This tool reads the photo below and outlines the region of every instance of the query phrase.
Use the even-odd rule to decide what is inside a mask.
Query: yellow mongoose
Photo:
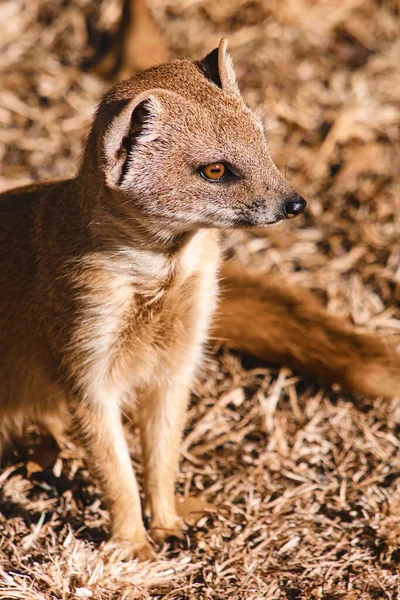
[[[279,173],[269,155],[262,125],[244,104],[239,92],[225,41],[198,64],[178,59],[119,84],[106,94],[97,111],[77,177],[68,180],[20,188],[0,195],[0,404],[2,441],[21,433],[26,422],[35,421],[53,431],[58,420],[67,421],[85,448],[92,473],[98,478],[112,518],[113,539],[128,546],[131,555],[144,559],[154,556],[142,521],[140,498],[121,424],[121,412],[129,405],[137,414],[142,436],[146,501],[152,516],[150,536],[159,543],[172,535],[180,536],[183,526],[174,509],[174,480],[190,385],[207,337],[217,300],[217,275],[219,266],[218,229],[268,225],[303,212],[305,202]],[[378,339],[352,333],[310,301],[307,295],[258,282],[230,265],[222,270],[225,281],[214,335],[252,353],[288,364],[366,392],[390,395],[399,388],[400,376],[395,359]]]

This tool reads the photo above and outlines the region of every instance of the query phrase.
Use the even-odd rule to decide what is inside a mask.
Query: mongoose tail
[[[351,326],[328,314],[311,293],[304,289],[299,289],[286,285],[279,277],[269,276],[263,279],[249,274],[236,262],[224,263],[222,271],[222,285],[219,307],[214,322],[212,337],[225,343],[233,348],[250,354],[274,364],[286,365],[300,372],[332,383],[337,382],[347,389],[364,395],[391,398],[400,394],[400,360],[391,346],[375,335],[357,333]]]

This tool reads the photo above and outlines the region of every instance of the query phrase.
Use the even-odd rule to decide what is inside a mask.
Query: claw
[[[107,550],[114,550],[113,554],[116,554],[120,560],[128,561],[136,559],[142,562],[145,561],[152,561],[156,559],[156,554],[150,543],[146,540],[138,542],[122,539],[115,538],[113,537],[107,545]]]
[[[172,526],[168,527],[156,526],[158,525],[152,525],[150,529],[150,534],[154,542],[161,545],[166,541],[174,538],[179,540],[186,541],[185,531],[187,527],[182,519],[177,518],[175,522]]]

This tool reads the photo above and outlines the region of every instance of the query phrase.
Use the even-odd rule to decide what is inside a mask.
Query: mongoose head
[[[303,212],[306,203],[291,187],[275,166],[270,156],[262,123],[245,105],[239,91],[231,59],[226,50],[226,40],[222,40],[220,46],[199,62],[193,63],[186,60],[175,60],[145,72],[112,88],[105,96],[98,109],[88,142],[86,156],[96,154],[96,164],[90,168],[101,169],[103,183],[118,203],[123,203],[125,209],[130,210],[144,222],[156,222],[173,234],[190,231],[199,228],[226,228],[270,225]]]

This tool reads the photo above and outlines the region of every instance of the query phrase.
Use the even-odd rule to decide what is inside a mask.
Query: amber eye
[[[226,166],[222,163],[212,163],[202,168],[200,172],[206,179],[214,181],[221,180],[225,175],[227,170]]]

